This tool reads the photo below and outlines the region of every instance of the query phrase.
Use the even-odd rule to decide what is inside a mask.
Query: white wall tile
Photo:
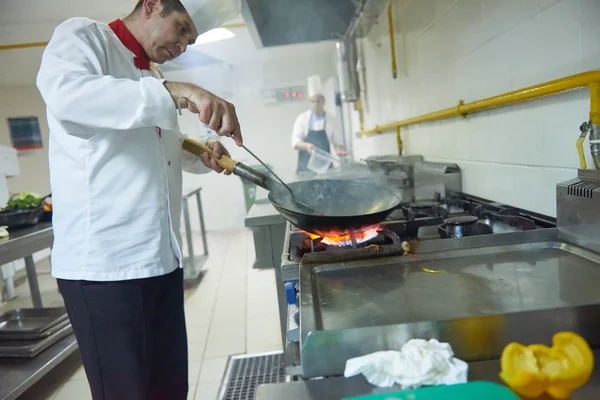
[[[488,36],[490,39],[496,36],[503,34],[517,25],[527,20],[535,15],[540,11],[541,7],[540,3],[535,0],[504,0],[500,1],[494,0],[482,0],[482,12],[483,22],[485,26],[485,31],[483,34]]]
[[[584,70],[600,68],[600,1],[596,0],[582,0],[580,12],[581,14],[581,48],[583,65],[582,66]]]
[[[460,0],[444,10],[436,13],[434,1],[412,1],[399,15],[402,33],[405,74],[395,82],[388,75],[389,66],[370,60],[368,75],[378,93],[371,93],[369,99],[371,110],[385,110],[384,122],[369,114],[367,128],[376,123],[383,123],[455,106],[460,99],[468,102],[492,96],[600,66],[600,0]],[[412,154],[422,154],[428,159],[455,162],[462,168],[465,192],[555,216],[555,185],[576,175],[578,160],[575,145],[581,123],[589,117],[589,92],[584,89],[568,93],[473,114],[464,119],[454,118],[403,128],[405,151]],[[393,133],[355,142],[355,147],[363,156],[394,153],[395,138]],[[383,59],[382,48],[372,49],[378,61]],[[381,29],[377,35],[386,36]]]
[[[564,0],[538,14],[539,41],[535,52],[540,69],[537,76],[539,81],[551,80],[579,72],[581,61],[581,33],[580,0]]]

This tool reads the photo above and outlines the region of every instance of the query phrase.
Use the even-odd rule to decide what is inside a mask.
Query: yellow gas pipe
[[[358,112],[359,122],[360,131],[362,132],[364,129],[364,118],[361,100],[359,99],[355,101],[355,110]]]
[[[367,130],[361,129],[361,135],[372,135],[399,128],[420,123],[460,116],[466,117],[467,114],[534,99],[556,94],[569,90],[585,87],[590,88],[590,121],[595,125],[600,125],[600,70],[592,70],[517,90],[465,104],[461,99],[457,106],[398,121],[382,125],[377,125],[373,128]],[[577,148],[580,155],[580,164],[582,168],[586,168],[583,146],[584,137],[577,140]]]
[[[396,127],[396,136],[398,151],[399,151],[399,155],[402,155],[403,151],[403,143],[401,133],[401,129],[400,127]]]
[[[389,32],[390,40],[391,62],[393,80],[397,78],[397,63],[396,59],[395,36],[394,32],[393,13],[393,0],[390,0],[388,6],[388,18]]]
[[[5,50],[10,50],[30,48],[37,47],[44,47],[49,43],[46,41],[40,42],[20,43],[16,44],[0,45],[0,51]],[[223,28],[230,28],[228,29],[237,28],[241,28],[247,25],[243,23],[237,23],[235,24],[225,24],[220,26]]]

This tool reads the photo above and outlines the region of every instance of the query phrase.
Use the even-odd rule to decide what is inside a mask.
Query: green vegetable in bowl
[[[35,208],[39,206],[42,199],[40,195],[30,192],[22,192],[10,199],[8,201],[6,205],[1,211],[13,211],[26,209]]]

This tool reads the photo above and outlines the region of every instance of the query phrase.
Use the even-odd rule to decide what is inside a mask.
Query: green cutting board
[[[519,397],[506,387],[494,383],[481,381],[477,381],[464,384],[428,387],[411,390],[374,394],[342,399],[345,400],[478,400],[482,399],[489,400],[519,400]]]

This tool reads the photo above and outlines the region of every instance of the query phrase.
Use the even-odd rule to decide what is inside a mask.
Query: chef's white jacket
[[[334,138],[335,117],[326,112],[325,119],[313,121],[311,127],[311,122],[312,110],[307,110],[299,115],[296,119],[293,127],[291,144],[293,148],[300,142],[306,138],[310,129],[315,130],[325,130],[331,144],[334,146],[340,143]]]
[[[181,144],[184,136],[178,131],[176,107],[156,66],[152,65],[152,70],[140,70],[134,66],[132,53],[120,40],[108,25],[84,18],[73,18],[57,27],[44,53],[37,79],[37,86],[47,106],[47,117],[50,131],[49,146],[49,163],[52,194],[54,243],[51,255],[53,276],[60,279],[102,281],[114,281],[152,277],[167,274],[181,266],[182,257],[180,227],[182,196],[182,168],[190,172],[202,173],[210,171],[195,157],[182,151]]]

